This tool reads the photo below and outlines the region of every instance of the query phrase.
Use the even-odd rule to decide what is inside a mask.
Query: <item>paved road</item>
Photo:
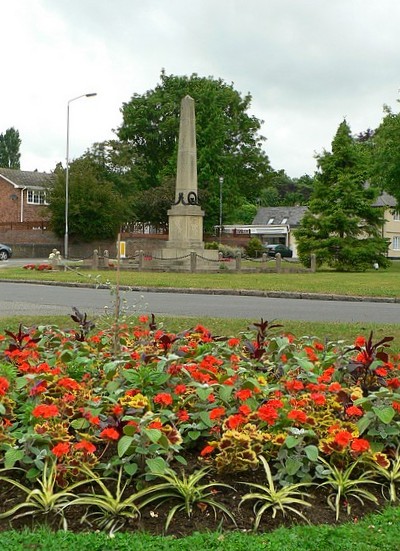
[[[122,304],[126,306],[129,313],[147,313],[188,316],[204,316],[226,318],[264,319],[322,321],[400,323],[400,304],[373,302],[375,303],[320,300],[265,298],[261,297],[157,292],[122,291]],[[28,315],[50,315],[71,314],[72,305],[89,315],[95,315],[114,308],[113,296],[109,290],[54,286],[32,284],[0,282],[0,317]]]

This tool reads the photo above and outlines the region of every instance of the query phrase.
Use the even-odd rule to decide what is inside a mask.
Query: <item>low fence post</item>
[[[277,273],[281,273],[282,269],[282,258],[280,253],[277,253],[275,257],[276,263],[276,271]]]
[[[94,270],[98,270],[99,264],[99,256],[98,251],[96,248],[93,252],[92,263],[92,269]]]
[[[239,251],[236,255],[235,260],[235,267],[237,272],[240,272],[241,270],[241,254]]]
[[[138,269],[139,271],[143,270],[144,264],[144,252],[145,251],[142,250],[138,251]]]
[[[192,272],[196,272],[197,264],[197,253],[192,251],[190,254],[190,271]]]
[[[104,250],[103,257],[103,263],[104,267],[108,268],[109,266],[109,252],[108,250]]]
[[[311,272],[316,272],[316,256],[314,252],[312,255],[311,253],[310,266]]]

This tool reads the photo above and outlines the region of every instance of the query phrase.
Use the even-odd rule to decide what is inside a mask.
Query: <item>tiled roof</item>
[[[379,207],[395,207],[397,206],[397,202],[395,198],[387,193],[386,192],[382,192],[377,198],[372,205],[372,206]]]
[[[16,188],[23,187],[42,188],[54,181],[54,174],[52,174],[34,171],[23,171],[14,169],[4,168],[0,168],[0,176],[2,176],[12,183]]]
[[[267,225],[272,218],[274,220],[270,223],[275,225],[286,224],[290,225],[292,227],[298,226],[308,207],[306,206],[283,206],[281,207],[263,207],[259,208],[255,217],[253,220],[253,225]]]

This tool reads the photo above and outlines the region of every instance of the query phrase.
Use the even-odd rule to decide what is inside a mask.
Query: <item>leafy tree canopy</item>
[[[195,100],[198,168],[198,187],[200,202],[206,214],[204,227],[209,230],[219,222],[219,178],[224,176],[224,219],[230,220],[232,212],[244,202],[256,202],[271,170],[268,158],[261,147],[264,139],[259,133],[261,121],[248,114],[251,102],[250,94],[243,96],[223,80],[210,77],[206,78],[193,74],[189,77],[168,75],[162,70],[159,85],[142,95],[134,94],[129,102],[123,104],[122,109],[123,122],[117,132],[120,141],[118,145],[130,152],[131,162],[127,161],[125,176],[133,182],[137,193],[144,193],[149,190],[163,198],[165,194],[164,181],[175,177],[176,172],[180,105],[183,97],[189,95]],[[139,218],[143,213],[137,212]]]
[[[299,256],[302,262],[307,263],[311,253],[315,253],[319,264],[325,262],[338,270],[363,270],[372,266],[375,261],[384,267],[388,264],[386,255],[388,244],[381,236],[381,230],[383,223],[383,212],[372,205],[377,193],[373,188],[366,185],[366,177],[367,171],[363,157],[352,135],[347,121],[342,121],[332,142],[332,152],[325,151],[317,157],[319,172],[316,178],[314,190],[309,203],[309,209],[304,216],[299,228],[295,233],[298,244]]]
[[[0,167],[5,168],[20,169],[20,150],[21,140],[19,135],[19,131],[12,127],[6,130],[4,134],[0,134]]]
[[[393,113],[390,108],[386,106],[385,111],[386,114],[372,138],[373,143],[372,154],[372,167],[371,171],[372,181],[378,185],[396,198],[398,204],[400,204],[400,113]]]
[[[68,221],[70,237],[89,242],[98,239],[104,239],[115,238],[121,225],[131,217],[126,201],[102,171],[101,165],[93,160],[89,154],[72,162],[69,171],[69,212]],[[51,213],[51,224],[54,232],[60,237],[64,235],[65,227],[65,170],[59,165],[54,172],[56,176],[54,185],[48,190],[49,198],[49,209]]]

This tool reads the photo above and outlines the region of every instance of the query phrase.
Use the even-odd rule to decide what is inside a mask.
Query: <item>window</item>
[[[46,201],[46,192],[42,190],[29,190],[28,188],[27,193],[27,203],[30,204],[36,204],[41,205],[48,204]]]
[[[273,224],[274,220],[274,218],[270,218],[268,221],[268,225],[269,225]]]
[[[392,240],[392,246],[393,250],[400,250],[400,236],[394,236]]]
[[[395,211],[393,214],[393,220],[396,221],[400,221],[400,211]]]
[[[288,219],[287,218],[283,218],[281,224],[286,224]]]

